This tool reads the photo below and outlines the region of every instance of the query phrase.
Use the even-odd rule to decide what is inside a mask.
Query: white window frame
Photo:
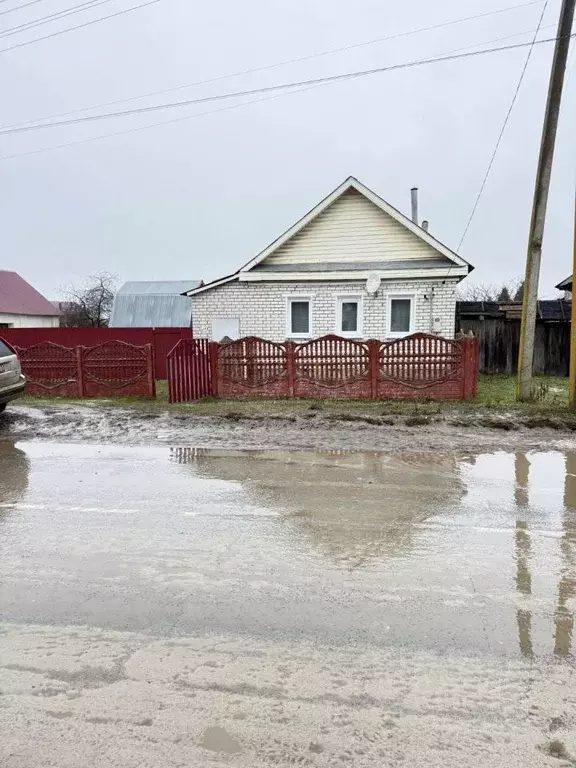
[[[414,333],[415,327],[415,317],[416,293],[412,292],[403,293],[401,292],[389,294],[387,298],[386,334],[387,338],[400,338]],[[397,299],[410,300],[410,326],[408,331],[394,332],[391,329],[391,315],[392,301]]]
[[[291,294],[286,296],[286,338],[305,339],[312,338],[313,334],[313,294]],[[293,302],[308,302],[309,306],[309,331],[306,333],[292,333],[292,325],[291,306]]]
[[[359,338],[363,336],[363,295],[357,294],[338,294],[336,298],[336,334],[348,338]],[[348,303],[353,301],[356,302],[358,307],[357,322],[357,327],[356,331],[343,331],[342,326],[342,307],[343,303]]]

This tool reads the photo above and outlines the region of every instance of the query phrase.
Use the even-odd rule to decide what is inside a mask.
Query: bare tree
[[[459,300],[466,301],[505,303],[522,301],[523,282],[517,279],[501,285],[479,284],[468,284],[463,287],[458,296]]]
[[[498,291],[494,286],[485,284],[466,284],[459,293],[459,299],[463,301],[490,302],[495,302]]]
[[[62,317],[61,321],[63,326],[96,327],[107,327],[117,283],[117,277],[107,272],[101,272],[89,277],[81,287],[71,287],[64,291],[65,301],[61,303]]]

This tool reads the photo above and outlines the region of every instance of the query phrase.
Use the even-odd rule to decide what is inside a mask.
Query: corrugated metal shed
[[[187,281],[131,281],[124,284],[116,293],[109,323],[109,327],[186,327],[191,325],[192,299],[181,294],[201,285],[201,281],[195,280]]]

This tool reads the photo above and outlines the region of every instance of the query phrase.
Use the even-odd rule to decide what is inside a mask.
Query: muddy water
[[[218,452],[177,447],[156,448],[0,442],[0,608],[5,621],[89,626],[175,636],[202,633],[236,633],[279,640],[320,642],[340,646],[354,644],[500,656],[570,658],[574,650],[574,612],[576,608],[576,455],[556,453],[466,455],[355,453]]]
[[[0,765],[5,768],[179,768],[183,766],[249,768],[410,766],[414,768],[542,768],[576,764],[576,677],[574,630],[576,603],[576,455],[557,453],[505,454],[216,452],[175,446],[159,448],[0,442]]]

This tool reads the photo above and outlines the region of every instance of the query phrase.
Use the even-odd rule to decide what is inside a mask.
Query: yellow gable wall
[[[350,189],[303,229],[262,262],[268,264],[287,264],[329,262],[358,262],[431,258],[437,259],[443,256],[354,189]]]

